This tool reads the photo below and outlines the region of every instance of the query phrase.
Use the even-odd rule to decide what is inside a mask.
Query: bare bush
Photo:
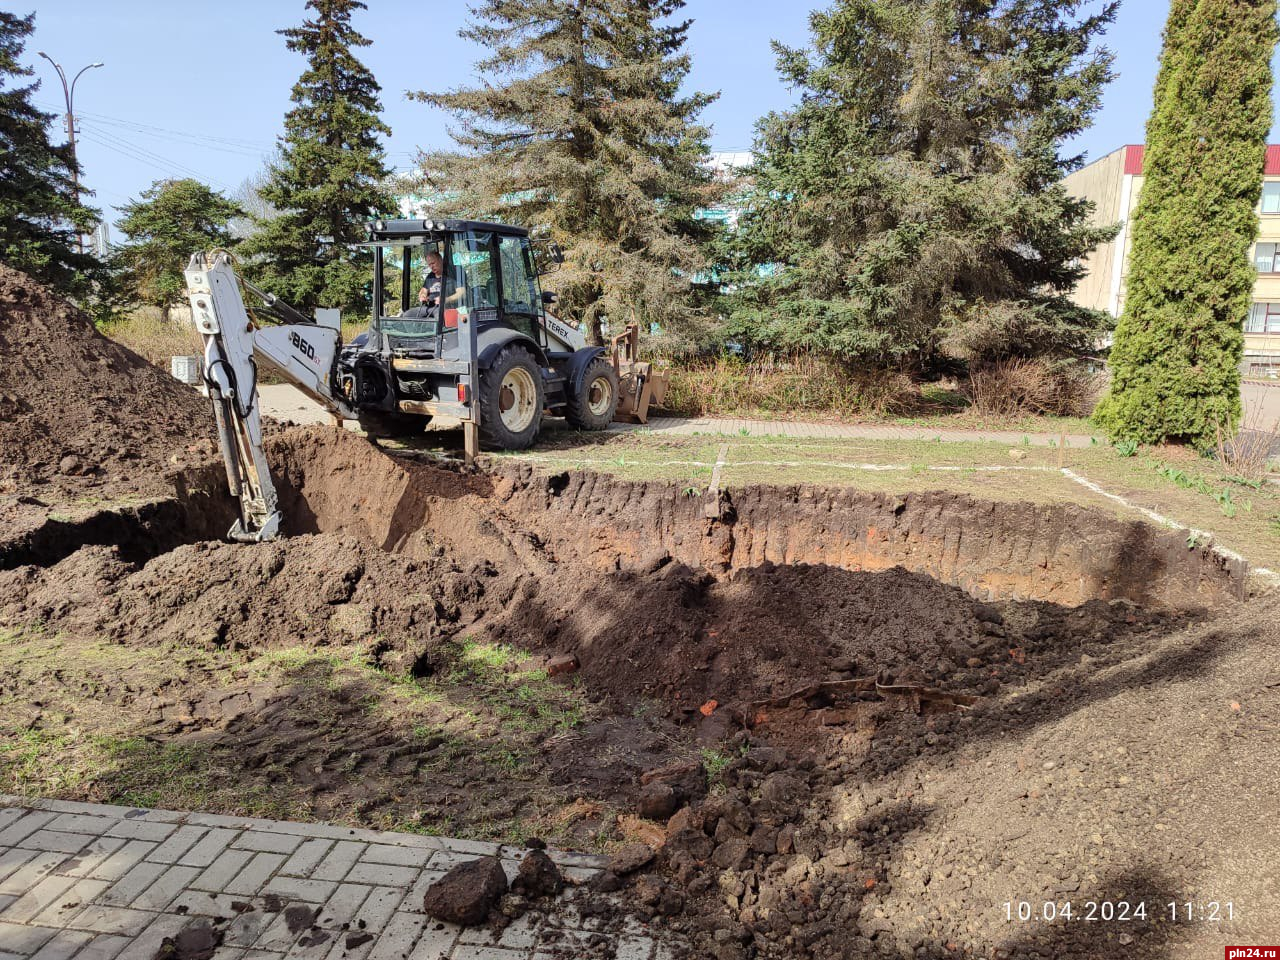
[[[731,355],[710,359],[672,360],[671,385],[664,405],[667,410],[685,416],[725,415],[759,413],[789,416],[797,413],[827,415],[835,417],[878,416],[910,412],[920,406],[920,390],[907,374],[893,370],[855,370],[842,363],[809,352],[786,355],[766,355],[747,360]]]
[[[1247,414],[1234,433],[1223,428],[1221,422],[1215,425],[1214,457],[1222,467],[1232,475],[1252,481],[1262,481],[1270,471],[1270,461],[1280,450],[1280,421],[1267,422],[1260,407]]]
[[[1077,364],[1067,365],[1038,359],[1012,358],[974,365],[970,372],[966,390],[974,412],[984,416],[1005,418],[1028,414],[1055,416],[1088,416],[1097,402],[1101,386],[1101,378]]]
[[[105,335],[129,348],[151,362],[167,370],[172,356],[198,354],[202,352],[201,339],[190,319],[190,308],[185,306],[171,308],[167,321],[157,307],[140,306],[122,320],[102,325],[100,329]]]

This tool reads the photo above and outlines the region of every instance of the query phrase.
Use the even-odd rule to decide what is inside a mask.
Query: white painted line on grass
[[[1232,561],[1245,563],[1249,568],[1249,573],[1276,582],[1280,582],[1280,575],[1267,568],[1254,566],[1242,555],[1217,544],[1215,532],[1190,527],[1148,508],[1138,505],[1119,495],[1108,491],[1096,483],[1064,467],[1060,471],[1062,475],[1091,491],[1137,512],[1158,525],[1186,532],[1194,537],[1208,541],[1210,550],[1214,553]]]

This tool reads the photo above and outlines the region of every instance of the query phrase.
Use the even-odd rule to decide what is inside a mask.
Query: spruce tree
[[[1247,254],[1259,228],[1255,210],[1261,189],[1267,135],[1271,122],[1271,59],[1277,40],[1275,0],[1173,0],[1166,28],[1152,114],[1148,122],[1141,192],[1135,214],[1125,303],[1111,354],[1112,386],[1095,416],[1112,436],[1146,442],[1177,441],[1203,445],[1232,432],[1241,414],[1239,367],[1243,358],[1243,327],[1256,274]]]
[[[271,166],[260,198],[279,215],[259,221],[258,229],[240,249],[256,282],[305,313],[319,307],[340,307],[345,313],[368,311],[369,258],[348,246],[365,238],[367,221],[394,212],[395,204],[382,185],[389,174],[380,137],[391,133],[380,117],[379,84],[353,51],[371,43],[350,25],[352,13],[367,6],[358,0],[307,0],[316,17],[295,28],[281,30],[289,50],[305,55],[308,64],[292,91],[293,108],[287,113],[279,157]]]
[[[206,185],[192,179],[158,181],[123,209],[117,228],[129,237],[114,258],[123,271],[124,288],[137,300],[160,308],[167,320],[169,308],[182,300],[185,288],[184,270],[193,253],[217,247],[229,247],[234,243],[229,228],[230,221],[244,213],[237,205]]]
[[[1071,304],[1067,295],[1082,273],[1078,262],[1114,228],[1090,226],[1091,205],[1068,196],[1060,180],[1084,160],[1060,152],[1064,141],[1088,126],[1111,74],[1112,55],[1096,42],[1116,11],[1113,3],[1083,17],[1075,0],[840,0],[832,8],[811,15],[811,49],[775,48],[782,78],[802,95],[796,108],[767,115],[758,125],[753,193],[730,250],[740,289],[729,301],[734,336],[763,345],[816,349],[848,360],[927,368],[944,353],[974,359],[1024,355],[1068,355],[1090,348],[1106,318]]]
[[[22,17],[0,10],[0,156],[0,261],[70,295],[86,294],[97,259],[78,251],[78,235],[92,229],[97,213],[76,200],[72,176],[76,166],[68,145],[56,146],[50,143],[49,128],[54,117],[35,108],[31,99],[40,82],[21,83],[34,72],[18,63],[34,25],[34,14]]]
[[[683,49],[690,22],[671,20],[683,7],[683,0],[485,0],[472,8],[472,23],[460,33],[492,51],[476,68],[488,79],[479,86],[442,93],[419,92],[411,96],[449,111],[458,121],[452,133],[461,150],[432,152],[420,157],[426,186],[444,195],[439,210],[542,228],[567,251],[567,263],[554,279],[562,316],[580,322],[597,343],[606,317],[615,333],[628,321],[657,324],[671,337],[694,337],[706,319],[691,282],[706,262],[707,226],[694,218],[695,208],[713,200],[719,189],[705,168],[708,132],[696,119],[714,96],[698,93],[679,95],[691,61]]]

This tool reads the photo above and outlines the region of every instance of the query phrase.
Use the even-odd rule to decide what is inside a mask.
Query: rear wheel
[[[570,397],[566,406],[566,419],[572,426],[588,430],[605,430],[612,421],[619,401],[619,386],[617,374],[611,362],[605,356],[597,356],[587,366],[581,380],[579,389]]]
[[[536,360],[527,350],[513,344],[504,348],[480,378],[479,403],[481,440],[486,446],[506,450],[528,449],[536,439],[544,406],[542,371]]]

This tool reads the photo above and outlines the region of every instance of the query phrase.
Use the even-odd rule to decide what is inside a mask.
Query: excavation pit
[[[235,514],[211,442],[207,402],[97,332],[87,317],[4,266],[0,270],[0,452],[0,792],[330,822],[619,852],[607,887],[629,885],[623,900],[661,940],[671,931],[693,941],[692,957],[738,958],[1167,956],[1274,939],[1271,878],[1280,787],[1257,771],[1275,770],[1277,600],[1244,598],[1246,569],[1174,533],[1071,506],[995,503],[935,491],[889,497],[813,487],[743,487],[710,501],[673,486],[502,463],[474,474],[378,449],[339,430],[285,431],[268,442],[290,537],[254,547],[221,541]],[[1202,890],[1233,902],[1236,924],[1145,923],[1120,924],[1009,923],[1001,905],[1143,902],[1151,915]],[[596,904],[580,890],[573,915],[618,928],[617,901]],[[583,955],[569,939],[551,950]]]
[[[1020,784],[1024,766],[1048,780],[1045,737],[1118,737],[1114,719],[1081,724],[1132,685],[1179,683],[1230,661],[1214,617],[1239,622],[1245,570],[1172,534],[1074,507],[995,504],[939,492],[893,497],[815,488],[743,488],[708,503],[672,485],[504,464],[473,472],[378,448],[341,430],[288,430],[269,441],[289,537],[252,547],[213,539],[233,515],[216,465],[178,471],[175,497],[33,530],[0,547],[0,618],[8,654],[3,690],[18,730],[86,764],[55,791],[70,797],[325,819],[514,840],[533,834],[581,848],[629,840],[663,847],[635,887],[635,908],[697,939],[727,928],[763,956],[847,956],[848,937],[962,937],[939,916],[912,928],[918,904],[979,903],[981,881],[1050,787]],[[1100,888],[1136,883],[1167,893],[1169,876],[1117,874],[1140,840],[1098,852],[1057,846],[1048,831],[1011,868],[1019,882],[1052,886],[1058,866],[1088,861]],[[917,863],[955,860],[969,887],[922,883]],[[987,917],[963,935],[975,950],[999,937],[998,923]],[[91,730],[103,746],[69,748],[73,731]],[[546,667],[558,657],[578,666],[553,678]],[[1067,813],[1091,819],[1094,796]],[[877,910],[898,925],[877,929]]]

